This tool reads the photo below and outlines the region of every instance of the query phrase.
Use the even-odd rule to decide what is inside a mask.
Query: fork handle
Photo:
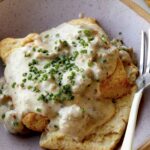
[[[141,90],[136,93],[135,93],[132,104],[129,117],[128,124],[127,126],[125,135],[121,149],[122,150],[132,150],[132,146],[134,134],[136,123],[138,111],[140,102],[142,97],[143,91],[143,89],[141,89]]]

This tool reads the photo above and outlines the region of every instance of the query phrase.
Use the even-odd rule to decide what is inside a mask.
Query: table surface
[[[133,0],[133,1],[143,8],[145,10],[150,14],[150,7],[148,7],[144,0]]]
[[[133,11],[128,8],[128,7],[118,0],[85,0],[67,0],[28,0],[24,1],[16,0],[5,0],[0,3],[0,39],[5,37],[12,36],[18,37],[23,36],[31,32],[40,32],[57,25],[65,21],[78,17],[79,12],[84,12],[85,16],[89,16],[93,17],[97,19],[108,34],[112,37],[116,38],[122,38],[126,44],[134,48],[137,55],[137,60],[139,60],[140,50],[140,34],[142,29],[147,30],[150,25],[149,23],[139,16]],[[134,150],[135,150],[148,139],[150,138],[150,99],[150,90],[149,88],[145,90],[142,101],[140,105],[140,109],[134,141]],[[38,136],[27,137],[23,138],[18,137],[11,135],[6,132],[2,126],[0,126],[0,149],[7,150],[17,150],[15,149],[24,150],[36,150],[40,149],[38,145]],[[3,67],[1,63],[0,68],[0,74],[3,75]],[[119,32],[123,32],[122,33],[121,37],[120,37]]]

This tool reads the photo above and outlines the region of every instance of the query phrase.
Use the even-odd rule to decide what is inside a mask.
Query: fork
[[[132,150],[133,140],[136,124],[138,111],[140,102],[145,88],[150,85],[150,28],[148,31],[148,35],[146,32],[142,31],[141,34],[141,47],[140,60],[140,64],[139,69],[140,75],[138,79],[137,80],[137,85],[138,89],[135,94],[133,100],[130,112],[128,123],[125,134],[123,142],[121,149],[122,150]]]

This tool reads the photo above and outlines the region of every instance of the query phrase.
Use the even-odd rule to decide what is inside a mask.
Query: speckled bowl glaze
[[[118,0],[85,0],[24,0],[0,0],[0,39],[7,37],[22,37],[31,32],[36,32],[40,33],[42,31],[55,26],[70,19],[77,18],[79,13],[82,12],[86,16],[94,17],[99,21],[101,25],[110,36],[115,38],[118,37],[122,38],[127,45],[133,47],[137,55],[137,59],[139,58],[140,40],[140,33],[141,29],[147,30],[150,25],[143,19]],[[1,124],[0,129],[0,150],[40,150],[38,143],[39,141],[39,135],[35,135],[22,137],[9,134]],[[141,105],[136,131],[134,142],[134,149],[141,145],[144,141],[150,138],[150,128],[149,124],[150,120],[150,103],[149,98],[150,96],[149,91],[150,89],[146,89],[143,98]],[[1,62],[0,67],[0,74],[2,77],[3,71],[3,66]],[[118,35],[120,31],[123,34]]]

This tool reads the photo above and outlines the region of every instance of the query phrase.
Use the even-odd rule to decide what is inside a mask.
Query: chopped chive
[[[23,73],[23,76],[27,76],[27,73]]]
[[[49,36],[49,34],[47,34],[43,37],[46,38],[50,37]]]
[[[87,54],[87,50],[81,50],[80,52],[83,54]]]
[[[32,62],[33,66],[35,64],[38,64],[38,61],[35,59],[33,59]]]
[[[38,64],[38,61],[36,59],[32,59],[32,62],[31,62],[27,65],[30,66]]]
[[[16,82],[13,82],[12,84],[12,88],[15,88],[16,84]]]
[[[30,84],[27,88],[30,90],[31,88],[32,90],[32,86]]]
[[[105,59],[100,59],[101,64],[102,63],[106,63],[108,61]]]
[[[72,41],[72,44],[75,48],[77,46],[76,42]]]
[[[31,72],[28,76],[28,80],[31,80],[32,79],[32,75]]]
[[[43,53],[48,53],[48,50],[43,50]]]
[[[41,47],[39,50],[38,48],[38,52],[41,52],[42,51]]]
[[[59,40],[60,44],[62,44],[62,46],[67,47],[69,46],[68,42],[66,40],[62,41],[64,40]]]
[[[26,79],[24,79],[21,81],[25,83],[26,81]]]
[[[35,46],[34,48],[33,46],[32,51],[35,52],[36,50]]]
[[[48,50],[40,48],[39,50],[38,48],[38,52],[44,53],[48,53]]]
[[[19,122],[18,121],[14,121],[13,124],[13,126],[18,126],[19,124]]]
[[[41,112],[42,110],[39,108],[36,109],[37,112]]]
[[[24,83],[21,83],[20,85],[23,89],[25,87]]]
[[[84,47],[87,47],[88,46],[88,42],[87,44],[84,39],[79,39],[79,43]]]
[[[79,30],[78,33],[81,33],[83,31]]]
[[[35,92],[40,92],[40,90],[36,87],[34,87],[33,90]]]
[[[86,29],[87,30],[83,30],[84,34],[88,37],[91,36],[91,31]]]
[[[90,61],[89,63],[88,61],[88,66],[91,67],[95,64],[94,63]]]
[[[73,53],[73,57],[76,58],[78,58],[76,57],[80,54],[79,53],[78,51],[74,51]]]
[[[3,120],[5,117],[5,113],[3,113],[1,117]]]
[[[86,112],[84,108],[81,108],[83,114],[84,113]]]
[[[59,129],[58,125],[54,125],[54,128]]]
[[[30,57],[31,55],[31,53],[27,52],[26,51],[24,56],[26,57]]]
[[[58,33],[57,32],[56,37],[59,37],[61,35]]]
[[[88,37],[88,41],[93,41],[94,39],[94,37]]]
[[[101,39],[103,43],[108,44],[108,40],[106,36],[104,34],[103,36],[102,34]]]

